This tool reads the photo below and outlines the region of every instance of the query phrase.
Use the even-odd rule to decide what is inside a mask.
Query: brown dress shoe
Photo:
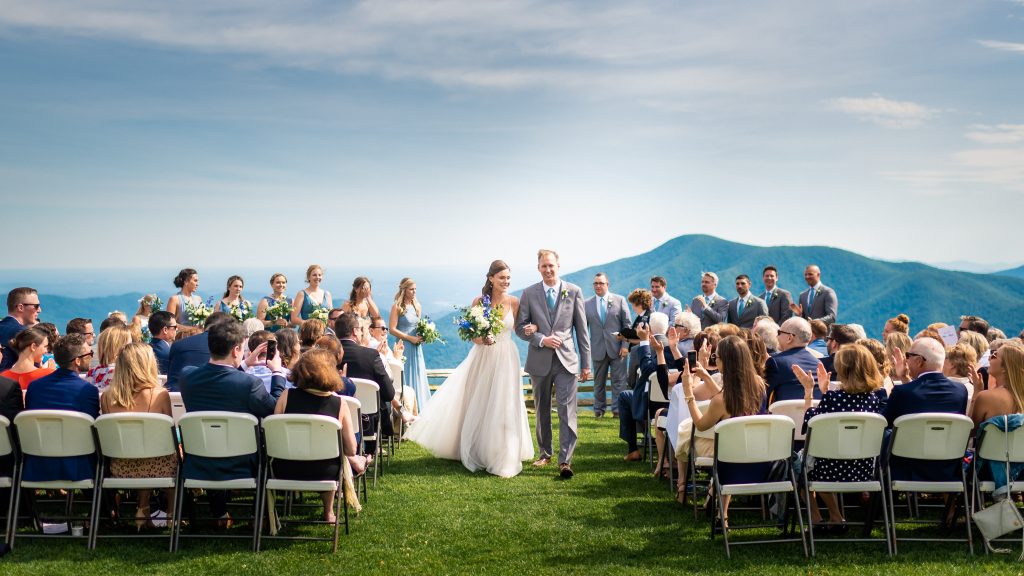
[[[573,477],[574,473],[569,464],[567,463],[561,463],[560,466],[560,477],[563,479],[569,479]]]
[[[532,463],[532,466],[540,468],[546,466],[550,463],[550,457],[542,457]]]
[[[638,450],[634,450],[626,455],[624,458],[625,461],[640,461],[642,458],[642,453]]]

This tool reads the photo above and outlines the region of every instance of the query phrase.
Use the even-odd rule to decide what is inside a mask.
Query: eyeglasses
[[[777,331],[780,335],[784,334],[785,335],[794,336],[794,334],[793,333],[781,330]]]
[[[75,357],[75,359],[79,359],[87,357],[90,357],[94,355],[94,352],[90,350],[89,352],[80,355]]]
[[[179,326],[175,324],[176,325],[169,325],[165,328],[175,330],[179,328]]]
[[[989,358],[990,356],[990,360],[999,358],[998,357],[997,352],[997,350],[992,350],[990,353]]]
[[[592,284],[596,286],[599,285],[607,285],[607,282],[595,282]]]
[[[38,303],[20,303],[21,306],[30,307],[37,309],[37,310],[41,308],[41,303],[36,302]]]
[[[384,326],[374,326],[370,328],[386,331],[384,332],[388,332],[389,330],[390,329]]]
[[[924,356],[920,354],[909,352],[905,353],[905,358],[908,360],[913,357],[924,358]]]

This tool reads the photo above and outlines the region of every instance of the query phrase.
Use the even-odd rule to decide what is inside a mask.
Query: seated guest
[[[668,344],[666,333],[668,329],[668,314],[653,311],[650,315],[650,333],[641,327],[637,329],[638,335],[648,337],[648,353],[643,356],[643,363],[640,367],[640,374],[632,389],[623,391],[618,398],[618,413],[620,417],[620,437],[627,445],[626,461],[637,461],[642,459],[637,442],[637,426],[647,426],[652,415],[660,408],[668,408],[666,403],[648,403],[648,385],[659,385],[649,382],[650,376],[656,372],[657,367],[649,345],[649,338],[653,337],[659,341],[662,347]],[[666,398],[668,394],[667,383],[663,383],[662,391]]]
[[[56,369],[56,364],[53,359],[52,346],[60,336],[57,328],[55,324],[47,322],[41,322],[32,327],[42,330],[47,334],[48,339],[47,349],[42,357],[40,366],[50,368]]]
[[[805,413],[803,427],[805,434],[809,420],[817,415],[838,412],[864,412],[879,413],[882,409],[879,396],[874,393],[883,386],[882,375],[871,351],[859,344],[849,344],[838,350],[834,358],[835,369],[841,384],[839,390],[829,390],[829,375],[821,362],[817,367],[818,382],[798,365],[793,365],[793,370],[804,388]],[[874,478],[874,459],[843,460],[816,458],[808,474],[810,480],[826,482],[866,482]],[[836,496],[831,493],[817,493],[828,506],[830,524],[846,524]],[[812,497],[809,503],[812,520],[816,525],[822,523],[822,517],[816,499]],[[821,394],[821,400],[817,407],[812,407],[815,387]]]
[[[86,341],[88,346],[92,347],[95,342],[95,334],[93,324],[91,319],[78,317],[72,319],[67,323],[65,331],[66,334],[71,334],[76,333],[81,334],[86,337]]]
[[[897,349],[904,354],[909,351],[912,344],[912,339],[906,334],[895,332],[884,338],[884,343],[887,359],[892,358],[896,353]],[[890,362],[890,377],[894,384],[901,384]]]
[[[225,313],[227,320],[214,322],[204,333],[208,344],[209,362],[183,375],[180,381],[181,395],[187,412],[206,411],[224,411],[246,413],[262,418],[273,413],[277,400],[286,386],[279,355],[267,359],[267,367],[272,371],[271,388],[269,393],[260,379],[239,370],[244,354],[242,343],[244,337],[241,324]],[[188,477],[205,480],[228,480],[254,476],[257,471],[258,455],[233,458],[212,458],[189,456],[184,460],[184,470]],[[226,493],[211,491],[209,495],[212,515],[228,521]]]
[[[804,395],[803,387],[794,375],[792,367],[797,365],[807,372],[815,371],[819,360],[806,348],[812,336],[810,323],[802,318],[794,316],[784,322],[778,333],[780,352],[768,359],[765,365],[765,380],[767,384],[769,405],[776,401],[802,399]],[[820,392],[815,392],[816,398],[820,398]]]
[[[157,362],[159,374],[167,375],[171,345],[174,341],[178,328],[177,323],[173,316],[168,312],[161,310],[151,314],[148,321],[148,326],[151,336],[150,344]]]
[[[265,330],[259,330],[251,334],[244,342],[249,354],[254,356],[254,362],[250,365],[246,360],[244,367],[244,371],[248,374],[258,377],[264,384],[268,392],[271,390],[272,370],[266,365],[268,344],[267,343],[273,341],[275,349],[277,346],[277,340],[275,334]],[[288,375],[288,372],[282,366],[281,370],[286,379]],[[244,322],[243,324],[243,334],[244,332]]]
[[[883,330],[883,340],[890,334],[896,332],[902,333],[909,336],[909,317],[905,314],[899,314],[899,315],[886,321]]]
[[[326,333],[326,325],[323,321],[314,318],[303,321],[299,330],[299,338],[301,349],[303,353],[312,348],[316,341]]]
[[[124,313],[119,311],[114,311],[108,314],[108,317],[103,320],[100,325],[100,333],[101,333],[111,326],[122,326],[127,327],[127,322],[124,316]]]
[[[110,384],[101,397],[100,406],[102,414],[132,412],[154,413],[172,416],[170,397],[168,391],[160,385],[155,356],[149,346],[143,343],[130,343],[123,348],[117,358],[117,367]],[[166,456],[140,459],[111,459],[110,466],[111,476],[118,478],[138,478],[175,477],[177,469],[177,455],[171,454]],[[150,490],[139,490],[135,519],[137,528],[152,527],[150,519]],[[167,490],[168,510],[173,510],[174,490]]]
[[[20,356],[15,352],[6,349],[10,341],[21,331],[28,327],[38,323],[38,317],[41,310],[41,306],[38,294],[34,288],[26,287],[19,287],[9,291],[7,298],[7,305],[8,315],[0,321],[0,371],[9,370]]]
[[[914,341],[908,353],[897,352],[892,361],[899,379],[904,383],[894,388],[883,413],[890,427],[899,416],[928,412],[938,412],[966,414],[968,394],[963,385],[949,380],[941,373],[945,357],[945,349],[941,343],[931,338],[925,337]],[[960,459],[947,462],[921,462],[911,459],[892,456],[889,465],[893,479],[903,480],[940,481],[959,476]]]
[[[756,319],[753,329],[754,333],[758,335],[765,344],[767,350],[770,355],[774,355],[779,351],[778,334],[779,327],[771,317],[767,316],[763,316]]]
[[[293,330],[286,330],[282,329],[274,333],[278,342],[278,353],[281,357],[282,364],[282,368],[290,371],[301,356],[300,344],[297,333]]]
[[[767,347],[763,340],[754,332],[748,329],[743,329],[742,337],[750,349],[756,370],[759,377],[764,378],[764,372],[767,361],[770,356],[768,352]]]
[[[891,369],[890,356],[885,347],[880,341],[873,339],[859,339],[856,344],[863,346],[871,353],[875,360],[883,377],[883,387],[885,391],[885,395],[883,399],[881,393],[877,393],[881,400],[883,409],[888,400],[888,395],[890,394],[894,384],[890,377]]]
[[[93,353],[86,343],[85,337],[80,334],[70,334],[58,340],[54,347],[55,359],[59,367],[56,371],[31,383],[25,395],[25,410],[69,410],[83,413],[95,418],[99,415],[99,390],[92,384],[79,376],[88,371]],[[43,457],[26,455],[24,459],[23,479],[30,481],[64,480],[73,481],[93,479],[95,475],[95,459],[91,455],[62,458]]]
[[[209,362],[210,356],[207,331],[220,322],[234,321],[233,317],[229,314],[221,312],[214,312],[205,321],[205,331],[186,336],[191,331],[189,327],[183,327],[178,319],[178,336],[172,345],[168,356],[167,387],[169,391],[179,391],[178,380],[186,368],[202,366]]]
[[[318,339],[314,346],[313,350],[325,350],[330,352],[334,358],[334,364],[339,373],[341,380],[341,384],[336,391],[343,396],[355,397],[356,391],[356,387],[353,381],[347,377],[344,362],[344,350],[340,341],[335,335],[326,335]]]
[[[255,318],[248,318],[242,322],[243,332],[246,338],[251,337],[254,333],[264,329],[262,321]]]
[[[675,355],[684,358],[688,352],[694,349],[694,338],[701,332],[700,323],[700,319],[694,314],[687,310],[685,310],[676,315],[674,323],[675,331],[678,337],[677,351]]]
[[[819,358],[823,358],[829,354],[828,350],[827,339],[829,329],[827,324],[821,320],[815,321],[811,320],[810,323],[812,334],[812,341],[808,343],[807,348]]]
[[[355,473],[359,474],[365,469],[366,459],[357,455],[355,428],[346,403],[335,393],[342,384],[335,366],[335,357],[330,351],[313,349],[301,357],[289,377],[296,387],[283,392],[276,403],[274,414],[310,414],[327,416],[341,421],[342,455]],[[336,480],[340,477],[342,458],[335,459],[306,461],[296,461],[280,459],[273,459],[271,469],[272,477],[280,479],[316,481],[323,480]],[[334,491],[320,492],[323,505],[323,521],[334,522]]]
[[[988,376],[988,368],[990,349],[990,343],[983,335],[977,332],[969,330],[962,330],[959,335],[959,343],[963,343],[973,348],[977,357],[977,365],[983,379],[985,386],[987,386]]]
[[[630,388],[634,387],[642,364],[650,355],[647,339],[643,338],[628,339],[620,335],[619,338],[629,343],[629,349],[627,373],[627,383]],[[641,327],[646,328],[650,320],[651,309],[653,304],[653,297],[647,289],[635,289],[626,297],[636,315],[631,327],[635,331]]]
[[[1012,369],[1022,367],[1018,364],[1014,367],[1014,359],[1020,360],[1021,345],[1009,340],[993,341],[993,346],[990,351],[990,367],[989,371],[990,385],[987,390],[975,390],[970,416],[977,425],[995,416],[1023,412],[1020,402],[1024,397],[1015,396],[1018,392],[1011,387],[1013,376],[1021,376]],[[998,358],[996,362],[991,361]]]
[[[835,353],[843,346],[852,344],[860,338],[850,326],[842,324],[833,324],[829,329],[829,333],[826,339],[827,355],[820,360],[830,374],[834,375],[835,373],[833,366]]]
[[[1007,335],[1003,330],[993,327],[991,327],[985,335],[987,339],[990,343],[995,340],[1000,340],[1007,339]]]
[[[42,358],[49,346],[49,339],[47,334],[36,326],[19,332],[6,346],[5,353],[17,354],[17,360],[10,369],[2,372],[0,376],[18,382],[21,389],[26,390],[31,382],[53,373],[56,369],[45,367],[37,368],[42,362]]]
[[[976,390],[971,380],[971,373],[977,368],[977,355],[973,348],[964,343],[959,343],[954,346],[947,347],[942,373],[952,381],[958,382],[964,385],[968,393],[968,400],[969,406]]]
[[[113,377],[116,365],[116,360],[121,350],[132,341],[131,332],[125,324],[116,324],[102,330],[97,340],[98,364],[87,372],[86,379],[94,384],[101,391],[106,389]]]

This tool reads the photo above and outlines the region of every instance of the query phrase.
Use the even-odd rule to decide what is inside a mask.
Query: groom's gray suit
[[[581,368],[589,371],[591,359],[589,332],[584,309],[584,297],[579,287],[561,280],[555,288],[555,303],[553,308],[549,306],[546,286],[541,282],[526,288],[522,293],[516,323],[516,335],[530,343],[525,368],[531,379],[536,411],[536,434],[541,458],[552,457],[551,400],[552,383],[555,390],[560,427],[558,464],[570,464],[577,441],[577,376]],[[546,336],[557,336],[563,341],[559,349],[543,348],[541,342]],[[531,336],[526,335],[524,328],[527,324],[537,325],[537,331]]]

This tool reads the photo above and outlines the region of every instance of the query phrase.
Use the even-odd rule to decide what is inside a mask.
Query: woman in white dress
[[[518,350],[512,338],[514,322],[519,306],[518,299],[507,294],[511,279],[508,265],[499,259],[491,264],[482,295],[489,296],[493,307],[502,306],[504,330],[496,336],[476,340],[466,359],[456,368],[430,400],[430,409],[410,426],[406,437],[425,447],[437,457],[461,461],[469,471],[483,470],[502,477],[512,477],[521,472],[523,460],[533,460],[534,452],[521,385],[521,367]],[[472,304],[479,304],[483,297],[478,297]]]

